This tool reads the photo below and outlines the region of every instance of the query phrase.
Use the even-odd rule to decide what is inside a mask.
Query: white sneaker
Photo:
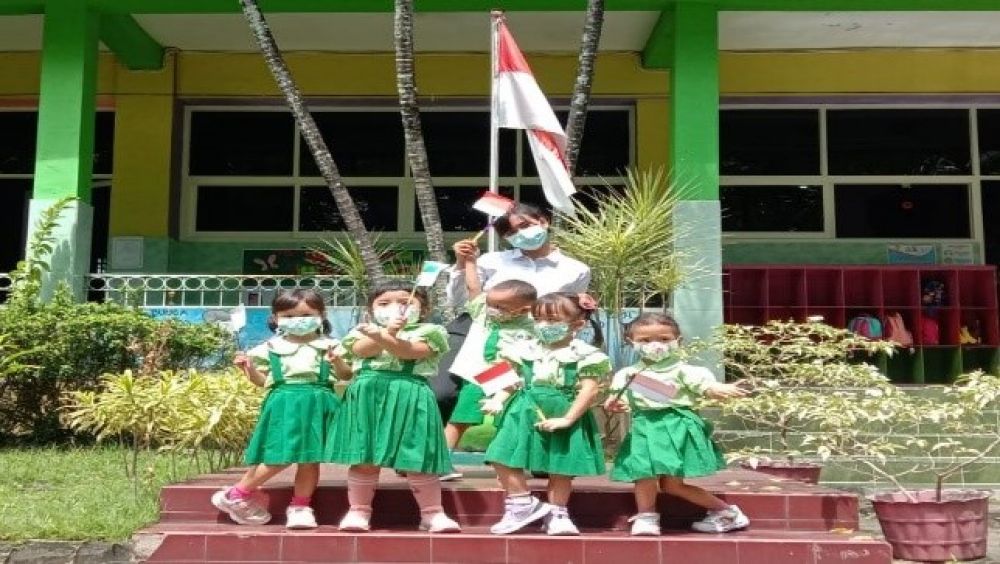
[[[370,514],[361,511],[349,510],[341,520],[338,527],[340,531],[355,532],[366,532],[370,530]]]
[[[528,496],[529,501],[519,503],[513,502],[508,498],[505,505],[505,512],[501,521],[490,527],[491,533],[500,535],[512,533],[546,516],[551,511],[552,506],[539,500],[533,496]]]
[[[262,525],[268,523],[271,519],[271,514],[261,505],[253,499],[232,499],[228,497],[229,487],[214,493],[211,498],[211,503],[218,509],[228,514],[231,520],[242,525]]]
[[[455,481],[463,479],[463,474],[459,472],[453,472],[448,474],[442,475],[439,480],[443,482],[448,481]]]
[[[578,529],[572,521],[565,507],[553,506],[551,511],[546,518],[545,529],[546,534],[550,536],[577,536],[580,534]]]
[[[313,510],[310,506],[289,506],[286,510],[286,529],[312,529],[318,527]]]
[[[634,536],[661,536],[660,519],[660,514],[652,512],[639,513],[631,517],[629,520],[632,524],[630,535]]]
[[[427,531],[431,533],[438,533],[461,532],[461,526],[455,521],[449,517],[443,512],[439,512],[428,518],[422,518],[419,528],[423,531]]]
[[[703,519],[692,524],[692,529],[699,532],[710,533],[721,533],[746,528],[750,522],[746,515],[741,511],[739,507],[732,505],[728,509],[719,511],[710,511]]]

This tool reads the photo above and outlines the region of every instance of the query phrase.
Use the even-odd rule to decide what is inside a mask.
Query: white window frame
[[[229,112],[288,112],[284,105],[236,105],[188,103],[183,108],[183,129],[180,177],[180,240],[190,242],[209,241],[287,243],[315,242],[346,234],[346,231],[299,231],[300,191],[302,187],[326,186],[320,176],[302,176],[300,169],[300,153],[306,149],[301,142],[298,126],[294,128],[292,176],[194,176],[190,174],[191,121],[193,113],[210,111]],[[292,231],[197,231],[197,186],[276,186],[287,185],[294,191]],[[395,242],[402,244],[423,244],[426,239],[423,231],[416,231],[414,218],[416,203],[409,166],[403,162],[403,177],[344,177],[344,183],[348,188],[366,186],[398,186],[397,231],[380,232]],[[628,154],[630,164],[635,164],[636,148],[636,115],[634,103],[603,103],[590,105],[590,110],[615,110],[628,112],[629,143]],[[540,185],[537,177],[521,176],[525,139],[519,133],[515,152],[517,176],[500,176],[498,185],[514,187],[516,197],[520,197],[520,185]],[[383,104],[314,104],[310,109],[313,113],[330,112],[384,111],[398,114],[398,106]],[[434,187],[461,186],[485,189],[488,184],[488,177],[442,177],[433,178]],[[488,104],[455,104],[421,108],[422,112],[438,112],[489,111]],[[624,183],[625,176],[580,176],[573,179],[580,186]],[[448,241],[471,236],[474,232],[444,232]],[[554,110],[568,110],[568,105],[559,105]]]

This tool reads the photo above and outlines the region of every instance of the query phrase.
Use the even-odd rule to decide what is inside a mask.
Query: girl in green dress
[[[524,383],[511,395],[501,392],[484,402],[485,412],[499,413],[497,434],[486,452],[486,461],[493,465],[507,494],[505,513],[501,521],[490,529],[495,534],[508,534],[544,517],[546,533],[550,535],[578,535],[579,531],[570,519],[567,508],[574,476],[595,476],[605,473],[604,456],[597,423],[590,409],[599,391],[600,383],[611,374],[610,359],[597,348],[574,337],[590,318],[590,310],[582,308],[578,294],[554,293],[540,297],[533,308],[536,340],[515,342],[501,348],[499,355],[515,365]],[[548,473],[548,503],[543,503],[530,494],[525,475],[527,471]]]
[[[369,531],[373,500],[381,468],[391,468],[405,474],[421,512],[420,529],[432,532],[458,532],[460,526],[445,514],[441,502],[440,475],[450,473],[452,469],[439,410],[428,380],[437,374],[439,357],[449,350],[444,326],[421,322],[431,310],[426,292],[407,283],[393,282],[375,288],[368,301],[369,312],[375,323],[363,323],[346,335],[338,351],[353,364],[355,376],[346,391],[343,405],[332,424],[326,457],[328,461],[348,465],[348,496],[350,508],[339,524],[342,531]]]
[[[310,502],[319,480],[319,463],[323,460],[329,425],[337,408],[338,400],[331,386],[332,371],[344,377],[350,375],[350,367],[333,352],[339,341],[327,337],[330,329],[322,296],[313,290],[299,290],[280,293],[274,300],[268,325],[278,335],[246,353],[238,353],[234,361],[252,382],[268,390],[253,434],[245,454],[245,463],[254,465],[235,486],[215,492],[212,503],[239,524],[264,524],[271,520],[271,514],[253,498],[253,493],[269,479],[291,464],[297,464],[292,501],[286,512],[288,528],[313,528],[317,526]]]
[[[617,454],[611,478],[616,481],[634,482],[638,512],[632,519],[632,536],[660,535],[659,514],[655,512],[657,493],[662,491],[708,509],[708,516],[692,525],[695,531],[719,533],[748,527],[750,521],[737,506],[732,506],[704,489],[684,482],[684,478],[711,475],[726,466],[721,452],[711,438],[712,426],[691,409],[700,396],[722,399],[746,395],[737,385],[717,382],[710,370],[682,363],[677,354],[681,334],[677,321],[662,313],[643,313],[630,324],[626,337],[639,354],[640,362],[617,372],[610,388],[611,394],[603,406],[610,412],[632,412],[632,422],[630,430]]]

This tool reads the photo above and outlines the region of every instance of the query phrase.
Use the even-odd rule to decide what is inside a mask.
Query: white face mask
[[[322,327],[322,319],[315,316],[298,316],[294,317],[283,317],[277,319],[277,332],[284,335],[303,336],[318,332]]]
[[[408,325],[416,322],[420,319],[421,308],[419,304],[412,304],[408,307],[397,304],[388,304],[390,305],[381,306],[373,309],[373,317],[375,322],[380,325],[385,326],[404,317]]]
[[[656,341],[634,344],[634,347],[641,357],[645,360],[655,363],[665,360],[675,355],[679,347],[679,343],[675,340],[665,342],[661,341]]]

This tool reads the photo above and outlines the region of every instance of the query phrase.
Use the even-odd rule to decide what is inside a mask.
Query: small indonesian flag
[[[570,215],[575,214],[570,196],[576,192],[565,159],[567,137],[549,103],[537,83],[530,68],[501,15],[497,15],[497,32],[495,61],[497,67],[493,69],[494,120],[498,128],[525,129],[546,200],[556,209]]]
[[[446,263],[431,261],[425,261],[422,266],[422,269],[416,280],[415,285],[419,287],[421,286],[428,287],[433,286],[439,274],[444,270],[450,266]]]
[[[228,324],[228,328],[232,333],[236,333],[246,326],[247,320],[246,308],[242,303],[230,312],[230,316]]]
[[[490,192],[486,192],[471,206],[476,210],[493,217],[498,217],[506,215],[515,204],[514,200],[512,200],[501,195]]]
[[[678,388],[676,384],[672,382],[664,382],[641,372],[635,375],[629,387],[633,393],[653,402],[662,403],[669,403],[677,396]]]
[[[475,382],[482,388],[485,395],[489,397],[506,388],[517,385],[520,381],[520,377],[511,365],[505,361],[501,361],[484,371],[478,374],[474,378]]]

